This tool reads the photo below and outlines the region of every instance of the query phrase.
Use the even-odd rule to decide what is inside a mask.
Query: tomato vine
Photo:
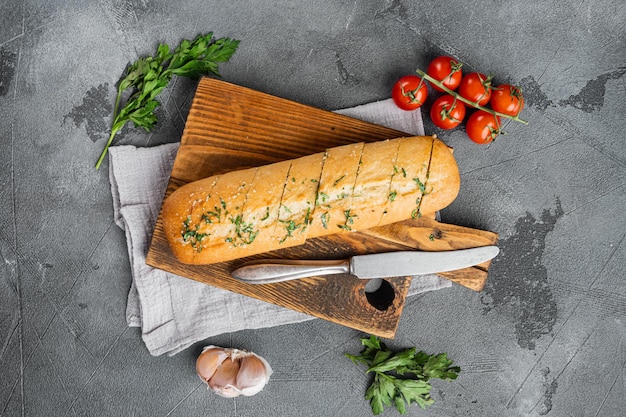
[[[508,119],[527,125],[529,122],[522,119],[517,115],[513,116],[495,111],[487,107],[482,106],[477,103],[467,99],[463,97],[456,92],[448,88],[439,81],[430,76],[425,72],[417,68],[416,72],[424,79],[441,89],[448,94],[452,95],[456,99],[462,102],[475,109],[481,110],[489,113],[496,117],[499,117]]]

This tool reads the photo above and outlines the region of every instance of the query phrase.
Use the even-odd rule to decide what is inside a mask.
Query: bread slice
[[[389,191],[394,174],[400,141],[385,140],[378,142],[368,143],[364,145],[359,169],[353,192],[350,208],[354,220],[351,229],[355,231],[366,229],[379,224],[389,198]]]
[[[394,171],[388,195],[379,225],[384,225],[412,218],[419,217],[421,200],[427,178],[434,140],[433,136],[427,139],[405,138],[400,139],[398,154],[394,167]]]
[[[180,188],[181,192],[174,192],[167,199],[162,208],[162,214],[165,235],[177,258],[184,263],[194,263],[195,256],[201,249],[202,240],[206,237],[205,233],[199,230],[204,222],[203,215],[216,211],[218,207],[209,209],[208,205],[213,187],[218,183],[220,176],[216,176],[194,182],[192,186],[186,185]]]
[[[451,204],[459,193],[460,189],[460,175],[457,164],[453,155],[453,150],[440,140],[434,140],[432,153],[425,184],[426,191],[423,195],[419,211],[421,215],[431,214]]]
[[[356,143],[332,148],[328,150],[321,175],[313,217],[308,234],[311,238],[350,231],[353,218],[350,212],[351,199],[361,159],[364,143]]]
[[[285,181],[283,194],[279,206],[279,215],[273,235],[273,239],[282,248],[303,244],[307,239],[309,227],[313,220],[313,215],[320,182],[320,177],[327,154],[323,152],[299,158],[293,161]]]
[[[180,262],[192,264],[208,264],[235,259],[304,243],[307,239],[338,233],[347,233],[434,213],[450,204],[458,193],[460,186],[458,167],[451,151],[444,143],[434,137],[421,136],[395,139],[365,144],[359,143],[330,148],[326,152],[256,168],[234,171],[184,185],[171,194],[164,202],[162,212],[163,224],[170,248]]]
[[[194,263],[204,263],[205,259],[214,257],[215,248],[234,248],[251,238],[250,234],[246,235],[241,229],[242,218],[245,214],[243,209],[248,197],[248,191],[256,175],[258,168],[252,168],[244,170],[229,172],[220,176],[217,182],[213,187],[208,198],[204,202],[204,211],[200,216],[200,224],[195,226],[196,235],[200,234],[202,238],[200,246],[197,250],[194,259]],[[196,219],[197,215],[193,214],[192,221]],[[254,229],[259,228],[255,224]]]
[[[225,242],[231,247],[244,247],[253,243],[257,245],[273,245],[273,235],[277,222],[280,204],[285,187],[285,180],[292,164],[291,160],[264,166],[258,168],[250,186],[242,211],[234,219],[235,229],[230,242]]]

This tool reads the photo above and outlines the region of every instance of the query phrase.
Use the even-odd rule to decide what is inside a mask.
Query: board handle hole
[[[392,285],[387,280],[380,279],[380,281],[376,280],[370,280],[365,288],[365,294],[368,301],[372,306],[378,310],[383,311],[387,310],[392,305],[395,298],[395,291]]]

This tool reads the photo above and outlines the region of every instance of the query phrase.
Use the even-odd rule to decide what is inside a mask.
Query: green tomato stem
[[[498,112],[486,107],[482,106],[463,97],[457,93],[451,90],[444,85],[440,82],[427,74],[427,73],[418,69],[415,71],[422,77],[438,87],[455,98],[463,102],[473,108],[485,111],[493,115],[498,117],[510,119],[528,126],[529,122],[521,119],[519,116],[512,116]]]

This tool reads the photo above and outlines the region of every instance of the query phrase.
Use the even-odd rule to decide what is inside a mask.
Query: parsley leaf
[[[364,348],[359,355],[344,354],[356,364],[363,364],[368,366],[366,373],[374,373],[374,379],[365,394],[365,399],[369,401],[372,411],[376,415],[381,414],[385,407],[395,406],[400,414],[406,414],[408,406],[414,403],[424,409],[434,403],[430,393],[432,387],[428,381],[431,377],[446,380],[452,380],[457,378],[460,368],[451,366],[453,361],[447,358],[447,354],[430,355],[412,348],[396,352],[389,350],[380,339],[374,336],[367,338],[362,338],[361,342]]]
[[[154,112],[161,103],[155,99],[168,84],[174,75],[193,78],[211,74],[219,77],[218,63],[228,61],[237,49],[239,41],[228,38],[213,39],[213,32],[198,36],[192,41],[185,38],[172,53],[167,44],[160,44],[154,56],[142,57],[128,67],[119,83],[115,103],[110,136],[96,164],[96,170],[100,167],[116,134],[123,128],[125,124],[132,121],[137,128],[142,128],[148,132],[154,127],[158,120]],[[122,97],[127,90],[129,95],[123,108],[120,110]]]

